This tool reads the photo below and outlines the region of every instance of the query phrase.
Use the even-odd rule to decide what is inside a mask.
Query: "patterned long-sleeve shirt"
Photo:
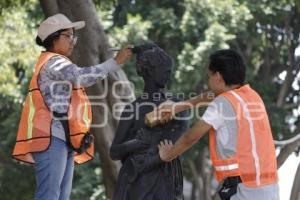
[[[119,64],[118,66],[114,59],[110,59],[100,64],[94,66],[86,67],[81,68],[71,62],[62,56],[54,56],[47,61],[42,68],[39,75],[38,82],[39,87],[44,100],[49,109],[52,111],[60,113],[67,113],[69,105],[72,90],[72,86],[79,86],[86,87],[90,86],[94,84],[99,80],[106,78],[109,72],[115,71],[119,69]],[[51,125],[51,131],[52,135],[61,139],[65,141],[65,134],[62,125],[59,121],[54,119]]]

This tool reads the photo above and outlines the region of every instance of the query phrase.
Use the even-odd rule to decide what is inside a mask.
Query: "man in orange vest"
[[[244,84],[246,67],[240,55],[232,50],[219,50],[210,56],[210,63],[208,69],[208,86],[216,97],[209,105],[201,119],[178,140],[174,145],[169,141],[162,141],[159,146],[160,152],[160,156],[163,161],[170,161],[187,150],[209,131],[209,145],[212,163],[214,167],[217,180],[223,183],[219,193],[222,200],[275,200],[279,199],[279,193],[277,167],[275,152],[275,148],[273,143],[272,134],[264,104],[261,98],[248,84]],[[160,109],[164,111],[169,111],[159,120],[166,121],[172,116],[171,110],[179,112],[192,106],[196,106],[208,100],[207,94],[179,103],[172,103],[168,105],[164,105]]]
[[[28,94],[25,100],[18,131],[16,144],[13,153],[14,158],[24,162],[34,164],[37,186],[35,194],[35,200],[68,200],[71,192],[74,167],[74,161],[79,164],[85,163],[93,158],[94,151],[93,138],[89,132],[92,120],[91,106],[84,88],[93,85],[100,79],[104,79],[109,73],[120,69],[120,65],[129,59],[132,53],[129,46],[119,51],[115,58],[109,59],[103,63],[88,67],[81,68],[71,62],[68,58],[72,52],[77,40],[75,30],[85,27],[85,21],[71,22],[64,14],[56,14],[43,21],[39,26],[36,40],[37,44],[45,48],[47,50],[42,52],[36,64],[29,88]]]

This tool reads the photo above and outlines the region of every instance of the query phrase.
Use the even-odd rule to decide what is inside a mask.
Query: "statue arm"
[[[142,149],[147,147],[147,144],[140,140],[136,139],[133,139],[129,140],[120,144],[112,144],[111,148],[110,149],[110,157],[114,160],[123,160],[131,154],[136,152]]]
[[[137,139],[131,139],[130,133],[130,129],[131,129],[134,123],[134,111],[129,107],[133,105],[132,104],[128,105],[127,105],[122,113],[114,140],[113,141],[110,150],[110,155],[111,159],[116,160],[123,160],[128,156],[136,151],[141,150],[139,149],[145,148],[146,144],[142,141]]]

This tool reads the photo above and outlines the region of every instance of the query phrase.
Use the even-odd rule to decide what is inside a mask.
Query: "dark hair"
[[[60,33],[68,29],[62,29],[60,30],[59,30],[51,34],[43,41],[41,39],[38,35],[36,38],[36,44],[43,47],[48,51],[53,45],[53,43],[60,35]]]
[[[222,76],[226,85],[232,85],[236,84],[243,85],[245,81],[246,71],[246,67],[242,58],[240,54],[239,54],[235,51],[230,49],[227,49],[223,50],[219,50],[210,55],[210,59],[209,70],[210,70],[215,73],[215,72],[219,72]]]

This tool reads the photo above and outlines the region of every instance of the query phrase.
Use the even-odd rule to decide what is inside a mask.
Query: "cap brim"
[[[83,21],[77,21],[79,22],[75,22],[71,23],[68,27],[65,28],[74,28],[76,30],[83,28],[85,26],[85,22]]]

